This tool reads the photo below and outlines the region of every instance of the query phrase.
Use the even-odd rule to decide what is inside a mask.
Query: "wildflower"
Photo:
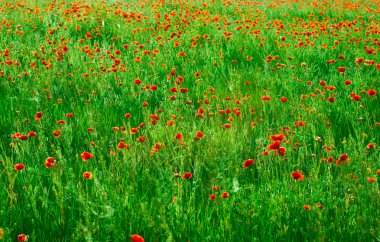
[[[375,182],[375,178],[369,177],[371,178],[367,178],[368,183],[372,183]]]
[[[48,157],[45,161],[45,167],[48,168],[52,167],[55,163],[55,161],[56,161],[54,157]]]
[[[367,94],[370,96],[376,96],[376,94],[377,94],[375,90],[369,89],[371,90],[368,90]]]
[[[183,140],[183,136],[181,132],[178,132],[175,136],[174,138],[178,140]]]
[[[38,134],[36,132],[32,131],[31,131],[28,133],[29,137],[34,137]]]
[[[37,112],[35,116],[35,121],[38,122],[42,117],[42,112]]]
[[[89,172],[84,172],[82,176],[84,180],[85,179],[92,179],[92,174]]]
[[[305,205],[303,206],[305,210],[311,210],[311,206],[307,205]]]
[[[129,145],[124,143],[125,142],[119,142],[117,146],[117,149],[120,149],[118,150],[123,149],[129,149]]]
[[[135,234],[131,236],[131,241],[134,242],[144,242],[144,238],[142,236]]]
[[[288,102],[288,99],[285,97],[281,97],[280,100],[282,102]]]
[[[81,155],[82,160],[86,162],[88,160],[93,158],[93,155],[91,153],[87,152],[83,152]]]
[[[142,143],[146,142],[146,138],[143,136],[141,136],[136,139],[137,141]]]
[[[276,150],[280,148],[280,140],[276,140],[276,141],[268,146],[269,149],[272,150]]]
[[[292,177],[296,180],[302,181],[304,178],[303,173],[302,175],[302,171],[294,171],[296,172],[291,172]]]
[[[186,180],[187,179],[193,178],[192,177],[192,173],[190,172],[185,172],[182,177],[182,178]]]
[[[270,135],[270,140],[273,141],[280,141],[284,139],[286,137],[282,134],[277,134],[279,135]]]
[[[28,237],[27,239],[27,235],[23,234],[21,234],[17,236],[17,238],[18,242],[22,242],[27,241]]]
[[[368,149],[373,149],[375,145],[373,144],[375,143],[369,143],[367,146]]]
[[[138,132],[139,132],[138,128],[131,128],[130,133],[132,135]]]
[[[194,140],[201,140],[199,139],[205,136],[205,134],[200,131],[196,131],[196,138],[195,136]]]
[[[221,196],[224,198],[227,198],[225,199],[229,198],[229,196],[228,192],[222,192]]]
[[[210,194],[209,196],[210,200],[214,200],[216,196],[214,194]]]
[[[25,165],[20,163],[18,165],[17,163],[14,167],[14,168],[16,171],[20,171],[24,169],[25,167]]]
[[[244,162],[243,167],[246,168],[254,164],[254,159],[248,159]]]
[[[61,130],[54,130],[53,133],[55,138],[58,138],[61,134]]]
[[[347,163],[348,159],[348,155],[346,154],[342,154],[338,159],[336,162],[336,165],[342,164],[341,163],[346,161]]]

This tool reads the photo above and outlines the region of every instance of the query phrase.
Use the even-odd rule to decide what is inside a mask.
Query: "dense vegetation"
[[[380,237],[379,149],[380,139],[380,103],[378,99],[380,84],[380,38],[379,1],[341,0],[203,1],[162,0],[158,1],[29,1],[17,2],[0,0],[0,241],[130,241],[210,241],[378,241]]]

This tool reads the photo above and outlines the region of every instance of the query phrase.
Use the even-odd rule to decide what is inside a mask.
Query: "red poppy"
[[[248,159],[244,162],[243,167],[246,168],[254,164],[254,159]]]
[[[53,133],[55,138],[58,138],[61,134],[61,130],[54,130]]]
[[[345,80],[344,83],[344,85],[351,85],[352,83],[353,82],[349,80]]]
[[[375,143],[369,143],[367,146],[368,149],[373,149],[375,145],[373,144]]]
[[[123,116],[126,118],[130,118],[132,115],[129,113],[127,113]]]
[[[65,123],[65,121],[64,120],[63,120],[56,121],[58,122],[56,123],[60,125]]]
[[[27,239],[27,235],[23,234],[21,234],[17,236],[17,238],[18,242],[22,242],[27,241],[28,237]]]
[[[280,100],[282,102],[288,102],[288,99],[285,97],[281,97]]]
[[[129,145],[124,143],[125,142],[119,142],[117,146],[117,149],[129,149]]]
[[[296,172],[291,172],[292,177],[296,180],[302,181],[304,178],[304,177],[301,171],[294,171]]]
[[[303,121],[298,121],[294,122],[294,125],[298,127],[303,126],[305,126],[307,124]]]
[[[338,159],[336,162],[336,165],[338,165],[342,163],[343,162],[348,161],[348,155],[346,154],[342,154]]]
[[[307,210],[311,210],[311,206],[307,205],[304,205],[304,209]]]
[[[221,196],[224,198],[229,198],[229,196],[228,192],[222,192]]]
[[[279,149],[278,147],[278,151],[280,155],[280,156],[284,156],[286,152],[286,149],[284,147],[280,147]]]
[[[369,177],[371,178],[367,178],[368,183],[372,183],[375,182],[375,178]]]
[[[146,138],[143,136],[141,136],[136,139],[137,141],[142,143],[146,142]]]
[[[331,103],[334,103],[335,101],[334,97],[330,97],[326,99],[328,100],[327,101]]]
[[[84,180],[85,179],[92,179],[92,174],[89,172],[84,172],[82,176]]]
[[[92,34],[89,32],[88,31],[85,35],[86,38],[88,39],[92,39]]]
[[[55,159],[54,157],[49,157],[44,161],[46,162],[54,164],[56,160]]]
[[[260,99],[263,101],[271,101],[272,99],[268,96],[264,96]]]
[[[20,171],[24,169],[25,167],[25,165],[20,163],[18,165],[17,163],[14,167],[14,168],[16,171]]]
[[[134,242],[144,242],[144,238],[142,236],[135,234],[131,236],[131,241]]]
[[[27,135],[21,135],[20,134],[19,139],[24,140],[28,140],[29,136]]]
[[[180,92],[183,93],[187,93],[188,92],[188,88],[180,88]]]
[[[214,194],[210,194],[209,196],[210,200],[214,200],[216,196]]]
[[[37,112],[35,116],[35,121],[38,122],[42,117],[42,112]]]
[[[368,90],[367,94],[370,96],[376,96],[377,92],[375,90],[369,89],[371,90]]]
[[[91,153],[87,152],[83,152],[81,155],[82,160],[86,162],[88,160],[93,158],[94,157]]]
[[[178,140],[183,140],[183,136],[181,132],[178,132],[175,136],[174,138]]]
[[[36,132],[32,131],[31,131],[27,134],[31,137],[34,137],[38,134]]]
[[[271,150],[275,150],[279,149],[281,144],[280,145],[280,140],[276,140],[276,141],[268,146],[269,149]]]
[[[131,128],[130,133],[132,135],[138,132],[139,132],[138,128]]]
[[[190,172],[185,172],[182,177],[184,179],[188,179],[192,178],[192,173]]]
[[[273,141],[278,141],[276,140],[281,141],[286,137],[282,134],[279,134],[275,135],[270,135],[270,140]]]
[[[205,134],[200,131],[196,131],[196,136],[197,138],[201,138],[205,136]]]
[[[342,73],[344,73],[346,71],[346,67],[338,67],[338,71]]]

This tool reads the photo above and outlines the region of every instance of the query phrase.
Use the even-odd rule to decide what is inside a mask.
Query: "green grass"
[[[29,241],[129,241],[134,233],[149,241],[377,241],[380,237],[379,161],[380,111],[378,95],[368,96],[369,89],[379,92],[380,61],[378,54],[367,54],[366,49],[379,50],[376,30],[380,25],[375,13],[368,11],[365,1],[351,1],[351,5],[338,1],[313,1],[274,1],[203,1],[134,1],[130,3],[91,1],[76,2],[40,1],[21,4],[0,0],[0,142],[0,232],[0,240],[16,241],[19,234],[26,234]],[[286,150],[283,156],[267,147],[272,143],[270,135],[284,134],[281,144]],[[11,138],[16,133],[27,135],[31,130],[38,134],[25,140]],[[50,169],[45,167],[45,159],[53,156],[56,161]],[[292,171],[302,171],[304,180],[294,180]],[[80,156],[86,150],[94,157],[86,162]],[[252,166],[244,169],[243,164],[248,159],[256,160]],[[129,149],[117,149],[119,141],[129,145]],[[151,123],[151,114],[159,115],[156,125]],[[339,164],[338,159],[344,153],[349,159]],[[90,172],[93,179],[83,179],[83,172]],[[192,172],[191,179],[181,179],[185,172]],[[351,100],[351,93],[361,96],[360,101]],[[183,135],[182,143],[174,138],[180,131]],[[20,163],[26,166],[18,172],[13,168]],[[203,132],[205,136],[195,141],[197,131]],[[37,123],[34,116],[42,111],[42,117]],[[137,77],[143,82],[140,86],[133,83]],[[140,128],[138,133],[130,134],[131,128]],[[158,142],[163,144],[158,151],[153,148]],[[61,130],[60,137],[54,138],[55,130]],[[136,141],[139,136],[146,137],[146,142]],[[305,121],[305,126],[296,127],[298,121]],[[339,73],[338,67],[346,67],[345,73]],[[375,9],[376,1],[370,1],[370,8]],[[355,61],[358,57],[365,59],[359,65]],[[335,97],[334,104],[327,101],[328,97]],[[172,87],[177,87],[178,93],[169,92]],[[228,192],[229,198],[222,198],[222,192]],[[188,92],[180,93],[179,88],[188,88]],[[262,101],[263,96],[271,97],[271,101]],[[219,110],[232,111],[227,114],[219,114]],[[353,85],[345,85],[344,80],[351,80]],[[204,109],[203,118],[196,113]],[[279,57],[267,62],[268,56]],[[92,39],[86,39],[86,33],[91,33]],[[280,97],[286,97],[289,101],[281,102]],[[371,143],[375,144],[372,150],[366,146]],[[114,64],[115,59],[121,60],[119,65]],[[158,90],[149,90],[154,84]]]

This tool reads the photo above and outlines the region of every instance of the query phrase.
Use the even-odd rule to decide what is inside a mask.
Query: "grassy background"
[[[19,234],[27,234],[29,241],[107,241],[128,240],[132,234],[139,234],[149,241],[375,241],[380,238],[379,187],[379,170],[380,104],[377,96],[368,96],[368,89],[379,91],[379,55],[366,53],[369,48],[379,52],[379,20],[376,13],[376,1],[262,1],[258,2],[240,1],[150,1],[128,3],[91,1],[44,1],[21,3],[1,1],[0,77],[0,227],[5,241],[16,241]],[[282,133],[286,138],[282,143],[287,155],[279,156],[268,149],[270,135]],[[32,130],[38,134],[26,140],[12,139],[14,133],[26,134]],[[54,157],[57,163],[48,170],[44,165],[46,157]],[[291,171],[303,171],[304,181],[293,180]],[[335,164],[341,154],[348,154],[349,162]],[[95,156],[86,162],[82,161],[81,154],[87,151]],[[165,147],[152,154],[152,147],[160,141]],[[121,141],[130,145],[129,149],[119,150],[116,145]],[[183,134],[185,145],[173,138],[179,131]],[[252,167],[242,168],[246,159],[256,160]],[[156,125],[151,124],[150,114],[160,115]],[[84,180],[82,175],[86,171],[91,172],[94,179]],[[13,167],[20,162],[26,168],[18,173]],[[206,135],[198,141],[194,140],[197,130]],[[35,112],[43,112],[42,120],[35,122]],[[180,177],[186,172],[192,172],[192,178],[185,180]],[[361,96],[360,101],[351,100],[351,92]],[[137,134],[131,135],[129,130],[142,125]],[[305,127],[295,127],[294,122],[305,121]],[[222,115],[217,111],[231,109],[233,113]],[[223,191],[229,192],[229,199],[220,197]],[[61,135],[56,139],[52,133],[61,129]],[[135,141],[140,136],[147,138],[145,143]],[[200,108],[204,109],[203,118],[197,117]],[[177,87],[179,93],[170,93],[171,87]],[[180,93],[178,88],[189,88],[187,93]],[[262,101],[263,96],[270,96],[272,101]],[[338,72],[338,67],[347,67],[344,73]],[[367,149],[368,143],[374,143],[375,149]],[[268,56],[279,56],[275,60],[267,61]],[[133,83],[137,78],[143,82],[140,86]],[[328,102],[327,97],[335,97],[335,103]],[[215,194],[217,199],[210,201],[209,194]],[[363,58],[364,62],[357,65],[356,58]],[[344,85],[344,80],[351,80],[353,85]],[[147,86],[157,85],[157,90],[150,90]],[[281,102],[280,97],[286,97],[289,102]],[[185,80],[175,83],[179,75]],[[367,178],[375,178],[373,183],[368,183]],[[115,57],[122,64],[114,65]],[[231,129],[222,128],[229,122]],[[86,33],[91,33],[92,39],[86,38]],[[171,119],[175,125],[166,125]],[[325,161],[331,156],[334,162]],[[304,205],[312,206],[306,211]]]

